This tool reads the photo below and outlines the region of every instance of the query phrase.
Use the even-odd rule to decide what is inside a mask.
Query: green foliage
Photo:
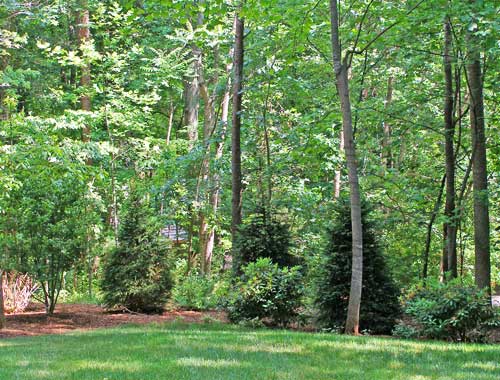
[[[433,280],[425,285],[418,285],[409,290],[404,298],[404,311],[407,317],[396,327],[395,334],[404,337],[421,337],[435,339],[443,339],[462,342],[481,341],[486,340],[488,331],[493,327],[500,327],[499,315],[491,308],[491,299],[485,291],[478,290],[474,285],[463,284],[459,278],[444,284]]]
[[[234,260],[235,264],[234,267],[238,272],[241,267],[255,261],[260,258],[269,258],[280,267],[290,267],[298,264],[298,259],[289,253],[290,243],[290,237],[289,226],[277,220],[273,219],[264,210],[251,215],[239,229],[238,237],[236,242],[237,248],[237,256]]]
[[[242,268],[243,275],[236,281],[229,298],[227,307],[230,320],[234,322],[257,319],[265,321],[273,325],[286,326],[297,317],[302,298],[304,292],[300,267],[282,268],[275,264],[268,258],[259,258],[256,262],[250,263]]]
[[[222,275],[218,276],[206,277],[194,272],[192,272],[180,280],[173,289],[172,294],[172,298],[176,305],[182,308],[190,310],[208,310],[213,309],[221,305],[229,289],[229,280]]]
[[[336,208],[335,221],[330,233],[330,241],[318,264],[315,281],[315,305],[318,310],[317,320],[322,327],[337,330],[343,330],[346,317],[350,287],[352,254],[352,243],[350,209],[349,200],[341,198]],[[360,313],[360,331],[367,331],[371,333],[390,333],[400,313],[400,308],[398,298],[399,292],[390,276],[380,247],[378,243],[374,223],[369,217],[369,211],[367,205],[363,204],[362,209],[363,231],[363,276],[362,299]]]
[[[145,312],[158,312],[163,310],[169,297],[172,286],[172,281],[167,258],[168,250],[167,246],[159,235],[159,226],[151,221],[152,217],[151,212],[144,199],[137,190],[133,189],[128,200],[119,235],[118,246],[109,253],[105,260],[101,287],[105,304],[109,307],[122,306],[134,311]]]

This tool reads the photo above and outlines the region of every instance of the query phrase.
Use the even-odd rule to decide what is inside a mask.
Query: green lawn
[[[366,337],[354,337],[269,330],[251,330],[220,324],[194,325],[172,323],[163,325],[135,326],[49,336],[0,340],[0,380],[17,379],[29,380],[46,379],[126,379],[163,380],[190,379],[210,380],[215,379],[329,379],[405,380],[442,379],[456,380],[461,379],[500,379],[500,346],[484,345],[457,345],[432,342],[418,342]]]

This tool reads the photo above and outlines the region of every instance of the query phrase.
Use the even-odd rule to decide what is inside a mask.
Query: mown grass
[[[500,346],[484,345],[459,345],[435,342],[419,342],[367,337],[352,337],[324,334],[314,334],[275,330],[250,330],[222,324],[190,325],[179,323],[170,323],[161,325],[131,326],[105,330],[28,338],[19,338],[0,340],[0,380],[19,379],[78,379],[161,380],[194,379],[206,380],[219,379],[243,380],[248,379],[311,379],[318,380],[359,379],[380,380],[399,379],[403,380],[446,379],[452,380],[467,379],[479,380],[500,378]]]

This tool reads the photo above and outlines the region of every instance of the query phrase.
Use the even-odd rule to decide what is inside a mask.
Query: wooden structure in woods
[[[175,244],[181,244],[187,242],[188,238],[188,233],[184,230],[178,226],[174,224],[170,224],[162,228],[160,232],[162,236],[163,236],[171,241]]]

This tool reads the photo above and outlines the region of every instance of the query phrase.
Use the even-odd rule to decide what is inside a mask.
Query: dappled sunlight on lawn
[[[482,380],[496,379],[500,377],[500,369],[497,363],[500,356],[500,347],[484,345],[454,345],[445,343],[362,337],[352,337],[324,334],[299,333],[282,330],[250,330],[228,325],[209,324],[193,326],[177,323],[171,323],[163,325],[126,327],[88,332],[77,332],[65,335],[5,340],[1,342],[2,365],[0,369],[0,379],[117,379],[121,380],[164,379],[278,379],[348,380],[352,379],[449,380],[473,379]]]

